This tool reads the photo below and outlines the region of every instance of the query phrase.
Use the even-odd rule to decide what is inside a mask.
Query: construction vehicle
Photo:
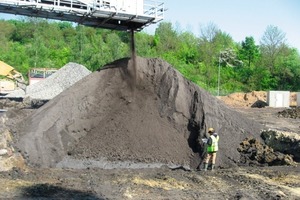
[[[0,76],[4,77],[5,79],[0,82],[0,93],[7,93],[12,90],[19,88],[25,91],[27,85],[21,73],[16,70],[11,66],[1,61],[0,62]]]
[[[29,85],[31,85],[45,79],[55,73],[58,69],[54,68],[34,68],[30,69],[30,70],[28,74],[28,79]]]

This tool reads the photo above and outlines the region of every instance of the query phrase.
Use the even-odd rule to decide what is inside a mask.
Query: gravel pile
[[[34,84],[27,87],[26,89],[26,93],[22,90],[18,90],[13,92],[6,96],[7,97],[16,98],[23,97],[21,98],[29,97],[32,99],[38,99],[49,100],[53,98],[59,94],[63,91],[71,86],[75,83],[91,73],[88,69],[82,65],[75,63],[70,62],[64,66],[55,73],[46,79]]]

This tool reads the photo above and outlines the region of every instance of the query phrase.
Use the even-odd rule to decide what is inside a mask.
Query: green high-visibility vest
[[[211,146],[207,146],[207,152],[209,153],[218,151],[218,146],[219,136],[216,136],[216,137],[212,135],[210,137],[212,141],[212,145]]]

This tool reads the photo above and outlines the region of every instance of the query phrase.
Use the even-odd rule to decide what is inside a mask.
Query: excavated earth
[[[7,161],[0,166],[9,165],[9,159],[13,165],[0,173],[1,186],[0,197],[18,199],[300,199],[300,169],[296,163],[287,163],[283,166],[270,166],[264,157],[265,151],[259,155],[262,160],[255,162],[246,156],[251,149],[251,155],[258,152],[248,143],[273,152],[271,148],[265,148],[260,137],[260,131],[269,127],[270,123],[274,128],[296,130],[292,123],[299,123],[299,119],[279,118],[277,111],[267,108],[256,109],[231,107],[182,77],[172,66],[160,59],[147,59],[138,57],[135,64],[131,59],[122,59],[108,65],[104,68],[87,76],[38,109],[32,109],[23,102],[14,103],[4,102],[2,107],[9,105],[6,112],[1,117],[1,132],[11,137],[5,148],[12,152],[1,157]],[[220,151],[217,158],[217,170],[205,172],[196,170],[203,158],[204,146],[202,139],[206,138],[207,127],[214,127],[220,135]],[[285,124],[275,123],[277,119],[284,120]]]
[[[256,122],[245,117],[231,109],[204,90],[183,78],[181,74],[163,60],[137,58],[136,68],[130,59],[122,59],[110,64],[103,69],[84,78],[36,111],[18,126],[16,130],[16,147],[32,165],[43,167],[73,167],[80,168],[117,165],[122,165],[126,162],[133,167],[140,164],[155,165],[163,164],[193,168],[198,167],[203,150],[199,142],[202,138],[206,138],[205,133],[208,127],[214,127],[222,139],[220,143],[220,153],[218,159],[219,166],[224,168],[235,164],[239,158],[239,154],[236,150],[240,141],[247,137],[257,137],[262,127]],[[86,162],[91,164],[86,166]]]

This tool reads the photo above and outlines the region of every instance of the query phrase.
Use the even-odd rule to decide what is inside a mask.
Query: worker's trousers
[[[215,164],[216,158],[216,156],[217,152],[210,152],[212,153],[207,153],[205,159],[204,158],[204,163],[210,163]]]

